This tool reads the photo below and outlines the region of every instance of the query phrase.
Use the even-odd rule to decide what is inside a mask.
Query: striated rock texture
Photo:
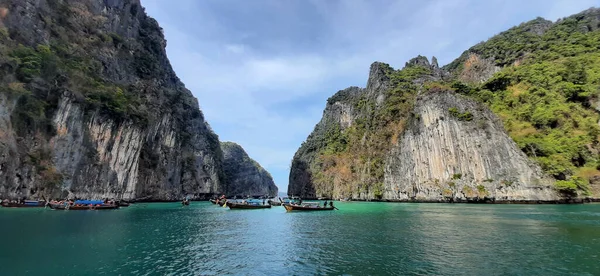
[[[223,177],[223,158],[217,137],[206,122],[196,100],[175,75],[165,54],[166,41],[156,21],[146,15],[138,0],[0,0],[0,83],[0,198],[24,197],[33,198],[65,196],[84,198],[112,198],[158,200],[176,200],[186,196],[197,198],[224,192]]]
[[[592,8],[554,23],[540,18],[516,26],[472,47],[451,63],[440,68],[435,57],[431,62],[421,55],[408,61],[403,69],[395,70],[383,63],[373,63],[366,89],[352,87],[337,93],[328,100],[322,119],[296,153],[292,162],[288,193],[305,197],[327,197],[372,200],[454,202],[458,201],[533,202],[584,200],[598,198],[598,184],[600,177],[600,135],[600,113],[597,108],[600,65],[600,9]]]
[[[420,95],[417,99],[413,111],[415,115],[408,125],[397,146],[392,149],[386,161],[384,198],[389,200],[456,201],[465,201],[492,198],[497,201],[554,200],[558,198],[552,185],[553,181],[543,174],[540,168],[531,161],[525,155],[505,132],[500,121],[488,108],[465,97],[452,92],[440,91]]]
[[[363,102],[375,103],[369,109],[375,109],[384,102],[386,96],[383,92],[389,89],[390,81],[388,74],[391,69],[387,64],[376,62],[371,65],[367,88],[352,87],[339,91],[328,100],[321,120],[295,154],[291,166],[288,190],[288,194],[310,198],[315,198],[319,196],[326,196],[336,190],[336,194],[345,194],[345,189],[338,187],[330,187],[325,183],[317,183],[316,177],[318,172],[323,170],[320,158],[321,152],[329,147],[336,151],[341,147],[345,147],[345,143],[330,143],[338,139],[339,133],[350,127],[361,113],[358,103]],[[317,187],[320,191],[317,194]]]
[[[277,196],[278,189],[273,180],[271,175],[254,160],[250,158],[241,146],[232,142],[221,142],[221,147],[224,157],[224,162],[225,182],[227,186],[227,196],[266,195],[274,197]]]
[[[376,62],[371,67],[368,84],[366,89],[353,87],[340,91],[329,99],[322,119],[297,152],[292,162],[288,194],[310,198],[320,197],[347,198],[363,200],[375,199],[397,201],[443,202],[478,201],[550,201],[559,199],[552,182],[534,162],[530,161],[505,132],[499,119],[484,105],[450,91],[436,87],[425,88],[424,84],[439,80],[447,74],[420,56],[409,61],[404,69],[396,71],[385,64]]]

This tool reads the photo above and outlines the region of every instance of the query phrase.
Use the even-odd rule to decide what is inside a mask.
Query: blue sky
[[[148,14],[156,19],[164,30],[167,41],[167,53],[176,73],[197,98],[207,120],[222,141],[234,141],[243,146],[248,153],[272,174],[280,191],[287,191],[289,168],[294,153],[320,119],[327,99],[337,91],[350,86],[365,86],[370,64],[375,61],[387,62],[395,68],[401,68],[409,59],[418,55],[437,56],[440,66],[450,62],[471,46],[513,26],[540,16],[553,21],[594,6],[600,6],[600,0],[487,0],[425,0],[421,1],[355,0],[141,0]]]

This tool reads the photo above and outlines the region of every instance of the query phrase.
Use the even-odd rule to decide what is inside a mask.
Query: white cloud
[[[241,44],[227,44],[226,46],[225,44],[225,49],[230,52],[236,54],[243,54],[245,51],[246,46],[245,46]]]

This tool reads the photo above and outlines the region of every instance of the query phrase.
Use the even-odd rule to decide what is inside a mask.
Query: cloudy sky
[[[447,64],[471,46],[515,25],[539,16],[553,21],[593,6],[600,7],[600,0],[488,0],[426,0],[420,1],[356,0],[141,0],[148,14],[156,19],[164,30],[167,41],[167,53],[176,73],[197,98],[208,121],[222,141],[234,141],[243,146],[250,156],[271,172],[280,191],[287,191],[289,168],[294,153],[319,121],[327,99],[337,91],[350,86],[365,87],[370,63],[376,61],[387,62],[395,68],[401,68],[406,61],[420,54],[428,57],[437,56],[440,65]]]

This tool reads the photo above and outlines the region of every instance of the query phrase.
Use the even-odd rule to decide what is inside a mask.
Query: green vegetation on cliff
[[[553,23],[540,18],[524,23],[474,46],[440,71],[423,57],[414,58],[401,70],[395,71],[387,65],[378,63],[379,71],[385,74],[380,87],[382,95],[372,95],[373,91],[362,90],[354,94],[341,91],[328,100],[328,108],[334,109],[333,105],[338,104],[350,108],[351,120],[344,126],[329,120],[322,121],[325,135],[312,134],[296,156],[304,158],[316,196],[382,198],[384,161],[410,121],[420,119],[412,113],[417,94],[452,90],[484,103],[501,119],[508,133],[524,153],[541,166],[544,171],[556,179],[556,188],[566,196],[591,195],[590,182],[600,182],[600,114],[600,9],[591,9]],[[475,114],[451,106],[448,110],[450,115],[462,121],[472,121]],[[469,194],[489,195],[481,184]],[[290,183],[295,179],[296,172],[292,172]],[[311,151],[317,153],[312,157],[306,157]]]
[[[598,153],[600,149],[599,142],[600,128],[598,124],[600,117],[597,110],[600,91],[600,32],[593,16],[585,16],[580,14],[565,19],[549,28],[542,34],[535,34],[525,30],[531,23],[520,25],[469,50],[475,52],[483,50],[483,57],[495,57],[498,65],[510,65],[503,68],[482,84],[455,82],[452,87],[457,91],[485,102],[500,116],[508,133],[525,153],[540,164],[545,171],[557,179],[557,188],[566,193],[573,193],[578,190],[587,193],[590,179],[600,176]],[[450,63],[449,68],[459,71],[465,69]],[[507,55],[497,53],[512,53]]]
[[[344,97],[339,93],[329,99],[329,104],[340,102],[350,105],[358,116],[348,128],[343,129],[337,124],[329,125],[325,133],[324,146],[318,153],[315,161],[311,167],[316,192],[316,196],[333,196],[350,197],[354,195],[369,195],[375,198],[381,198],[383,194],[384,163],[385,155],[398,140],[399,136],[402,132],[406,123],[406,118],[410,117],[412,107],[416,98],[418,87],[414,80],[431,75],[432,71],[429,67],[416,64],[408,64],[403,70],[395,70],[386,64],[378,64],[386,78],[390,88],[384,93],[385,101],[378,105],[376,99],[372,98],[365,94],[361,94],[358,98]]]

